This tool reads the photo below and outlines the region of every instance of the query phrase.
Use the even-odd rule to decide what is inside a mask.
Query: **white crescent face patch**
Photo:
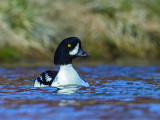
[[[78,53],[79,47],[79,43],[77,43],[77,44],[73,50],[68,53],[71,55],[76,55]]]

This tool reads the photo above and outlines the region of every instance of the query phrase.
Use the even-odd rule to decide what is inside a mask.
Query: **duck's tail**
[[[35,82],[37,78],[33,79],[32,78],[32,82]]]

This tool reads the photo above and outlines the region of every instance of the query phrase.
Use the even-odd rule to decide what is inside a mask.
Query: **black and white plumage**
[[[72,60],[77,57],[84,57],[89,56],[89,54],[83,51],[81,47],[81,42],[78,38],[74,37],[70,37],[63,40],[58,47],[55,53],[54,60],[55,65],[61,66],[60,67],[59,71],[47,71],[42,73],[38,78],[34,79],[34,87],[47,87],[51,86],[52,87],[56,87],[72,85],[80,86],[84,86],[88,87],[89,85],[86,81],[82,79],[73,67],[72,64]]]
[[[46,71],[42,73],[41,74],[38,78],[37,78],[33,80],[35,83],[35,87],[48,87],[49,86],[50,87],[58,72],[59,71]]]

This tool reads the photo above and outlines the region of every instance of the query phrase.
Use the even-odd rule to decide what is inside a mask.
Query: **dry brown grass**
[[[0,0],[0,7],[0,47],[1,49],[6,46],[15,49],[21,53],[32,58],[33,57],[48,59],[51,59],[56,48],[60,41],[66,37],[75,36],[79,37],[83,42],[84,46],[92,56],[96,59],[113,59],[121,57],[126,57],[130,56],[144,58],[149,56],[153,57],[157,57],[160,53],[158,50],[160,34],[160,11],[157,6],[160,2],[157,0],[149,1],[139,0],[118,0],[102,0],[94,1],[84,0],[80,1],[68,0],[69,1],[61,0],[23,0],[25,1],[18,0],[15,2],[8,0]]]

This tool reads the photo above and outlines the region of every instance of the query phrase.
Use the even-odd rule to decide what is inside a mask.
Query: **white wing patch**
[[[40,80],[42,80],[42,76],[40,76]]]
[[[79,43],[77,43],[76,47],[71,51],[68,53],[71,55],[76,55],[78,53],[79,47]]]
[[[47,82],[51,81],[53,79],[47,74],[45,74],[45,78]]]

